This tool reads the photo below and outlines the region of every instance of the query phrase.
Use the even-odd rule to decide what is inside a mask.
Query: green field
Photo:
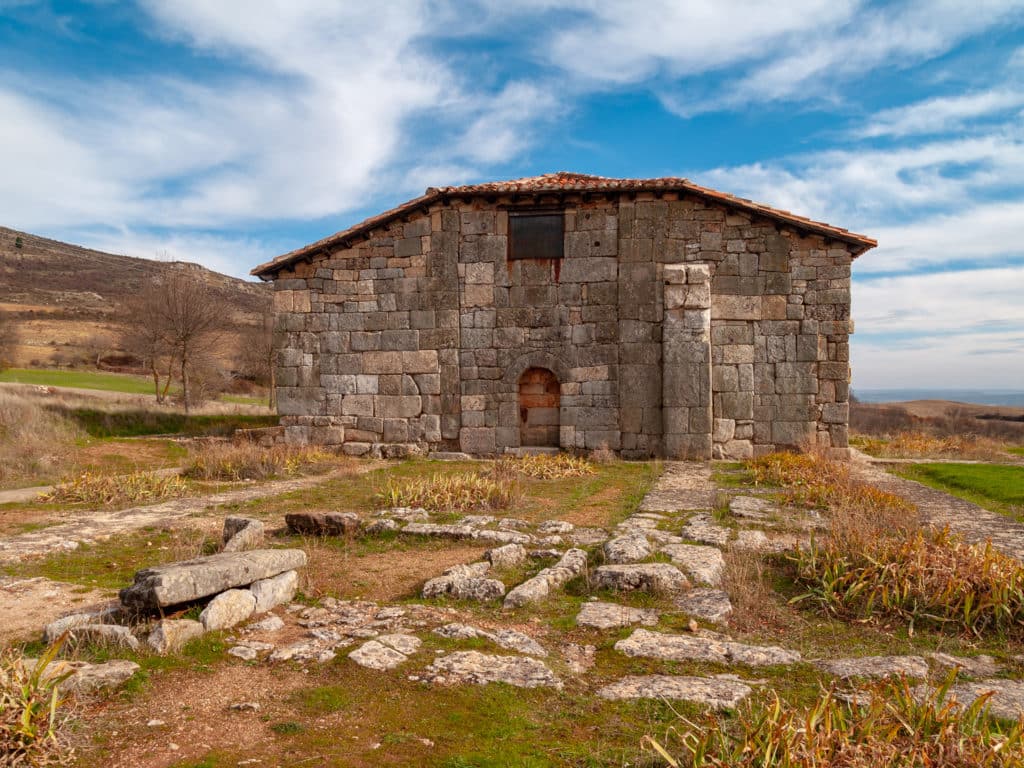
[[[1024,522],[1024,467],[1007,465],[943,463],[928,463],[905,466],[899,470],[898,474],[975,503],[988,509],[1012,516]]]
[[[1020,447],[1016,447],[1010,448],[1009,447],[1008,452],[1012,454],[1024,456],[1024,446]]]
[[[0,382],[28,384],[43,386],[68,387],[136,394],[153,394],[152,378],[123,374],[83,371],[61,370],[9,369],[0,372]]]

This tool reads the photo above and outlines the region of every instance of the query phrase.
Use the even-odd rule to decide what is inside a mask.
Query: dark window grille
[[[509,260],[524,259],[562,259],[564,254],[564,216],[562,212],[509,212],[509,239],[508,256]]]

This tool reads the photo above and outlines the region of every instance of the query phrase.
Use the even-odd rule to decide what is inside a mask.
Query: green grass
[[[125,374],[85,371],[46,369],[8,369],[0,372],[0,382],[18,383],[45,386],[69,387],[135,394],[153,394],[153,381],[146,377]]]
[[[83,408],[65,409],[60,407],[59,412],[78,424],[92,437],[131,437],[168,434],[198,436],[229,435],[236,429],[255,428],[278,425],[277,415],[225,414],[214,414],[186,415],[182,413],[150,411],[123,411],[111,412],[95,409]]]
[[[1019,447],[1012,447],[1007,449],[1009,453],[1017,455],[1024,456],[1024,445]]]
[[[1024,523],[1024,467],[1007,465],[945,463],[927,463],[903,466],[897,470],[897,474],[949,493],[987,508],[1016,518]]]

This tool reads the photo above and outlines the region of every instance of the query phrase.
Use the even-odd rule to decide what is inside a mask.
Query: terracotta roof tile
[[[279,270],[339,243],[365,233],[433,203],[453,198],[500,194],[529,194],[583,192],[677,192],[695,196],[787,224],[801,230],[831,238],[855,246],[854,257],[878,244],[874,239],[760,203],[702,186],[680,177],[666,177],[650,179],[621,179],[567,172],[559,172],[537,176],[469,185],[428,188],[423,195],[365,220],[356,225],[274,259],[253,269],[251,274],[269,279]]]

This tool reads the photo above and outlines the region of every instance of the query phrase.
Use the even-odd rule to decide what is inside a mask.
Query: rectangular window
[[[520,212],[512,211],[509,214],[509,236],[508,256],[509,260],[524,259],[562,259],[564,254],[564,212],[538,211]]]

